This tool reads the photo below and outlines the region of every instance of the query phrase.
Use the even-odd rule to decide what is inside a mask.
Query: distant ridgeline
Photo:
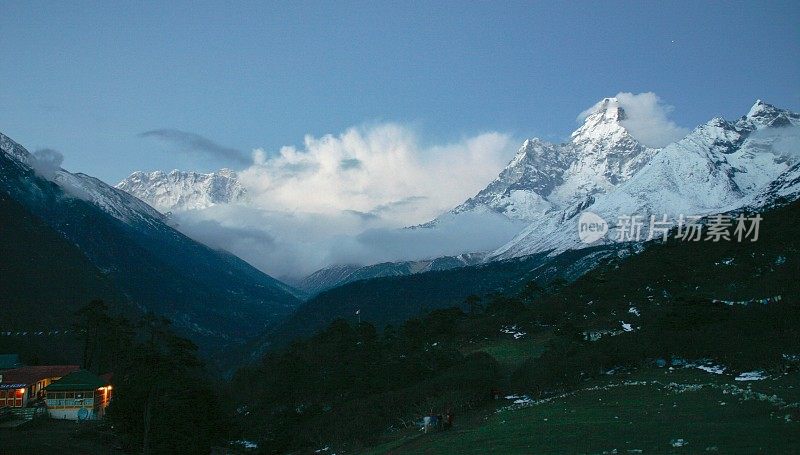
[[[613,257],[626,256],[632,254],[639,249],[639,245],[609,245],[569,251],[557,256],[541,253],[522,258],[404,276],[383,277],[357,281],[325,291],[301,305],[289,319],[254,342],[256,351],[261,351],[272,344],[283,345],[298,337],[311,335],[337,318],[353,321],[361,320],[370,322],[380,329],[389,324],[396,326],[411,318],[432,310],[457,306],[466,308],[465,299],[471,296],[485,296],[495,294],[515,294],[532,281],[558,286],[562,283],[572,281],[587,271]]]
[[[471,294],[486,299],[495,294],[514,295],[534,281],[541,289],[552,291],[598,267],[607,271],[610,264],[640,261],[642,257],[659,256],[659,271],[650,266],[650,272],[657,275],[672,274],[676,277],[662,290],[646,291],[648,299],[669,301],[677,297],[705,299],[725,303],[777,303],[793,295],[789,290],[797,284],[781,271],[797,270],[797,250],[791,247],[795,228],[787,216],[798,211],[799,202],[795,201],[787,206],[764,210],[760,238],[755,242],[681,242],[673,239],[663,245],[659,242],[614,244],[567,251],[555,256],[540,253],[526,257],[443,271],[431,272],[408,276],[380,278],[355,282],[324,292],[300,306],[288,321],[267,334],[251,347],[257,352],[262,352],[270,346],[283,345],[295,338],[309,335],[338,318],[353,321],[368,321],[381,330],[387,324],[398,325],[408,319],[432,310],[454,306],[467,307],[465,301]],[[686,254],[687,265],[697,261],[692,255],[712,250],[716,259],[696,268],[681,264],[676,255],[678,251]],[[600,279],[604,284],[613,283],[616,288],[624,288],[630,284],[630,274],[613,275],[606,271]],[[768,286],[767,275],[784,278]],[[773,262],[755,259],[768,254]],[[712,277],[720,281],[718,286],[711,281]],[[741,277],[736,274],[742,270],[747,271]],[[718,256],[727,250],[730,254]]]

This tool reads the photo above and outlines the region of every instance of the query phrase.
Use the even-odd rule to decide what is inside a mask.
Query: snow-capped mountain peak
[[[571,134],[570,143],[583,155],[593,155],[601,157],[614,153],[626,155],[636,155],[645,149],[630,133],[624,126],[622,122],[627,119],[627,115],[616,98],[605,98],[594,106],[584,120],[583,124]]]
[[[494,181],[476,195],[449,212],[456,215],[463,212],[491,210],[505,215],[514,220],[530,221],[549,211],[580,203],[593,194],[602,193],[625,181],[642,167],[656,151],[640,144],[622,124],[627,115],[616,98],[604,98],[589,110],[580,127],[571,134],[569,142],[561,144],[554,144],[534,138],[525,141],[515,156]],[[435,221],[428,226],[436,225]]]
[[[796,126],[800,125],[800,114],[792,112],[788,110],[777,108],[758,99],[747,114],[740,123],[746,122],[752,124],[755,128],[759,129],[767,127],[778,127],[795,125]]]
[[[168,173],[161,171],[145,172],[137,171],[115,186],[145,201],[163,213],[177,211],[203,209],[218,204],[242,202],[247,199],[246,191],[239,181],[237,173],[230,169],[225,168],[208,174],[175,170]]]
[[[565,145],[572,148],[575,158],[564,176],[564,182],[548,199],[561,207],[573,204],[592,194],[605,192],[628,179],[645,165],[655,150],[646,148],[636,140],[622,124],[627,115],[616,98],[605,98],[594,106],[586,117],[582,126],[572,133],[570,142]]]
[[[509,164],[501,172],[498,177],[483,190],[451,211],[455,215],[465,212],[477,212],[489,210],[501,213],[512,219],[519,220],[527,220],[536,214],[551,209],[551,204],[544,198],[563,182],[563,175],[573,158],[573,150],[534,138],[525,141]]]
[[[751,118],[758,115],[759,113],[769,109],[771,106],[765,103],[762,99],[757,99],[756,101],[749,111],[746,117]]]
[[[647,219],[649,215],[670,217],[670,223],[680,215],[706,215],[725,212],[744,207],[757,208],[765,204],[797,197],[800,193],[796,154],[785,152],[786,145],[792,146],[800,120],[800,114],[780,109],[758,100],[747,115],[733,123],[717,117],[694,129],[689,135],[677,142],[657,150],[641,169],[633,173],[628,180],[595,197],[590,197],[584,205],[565,207],[534,220],[510,242],[494,252],[489,259],[509,258],[546,251],[553,253],[586,246],[579,241],[576,230],[578,215],[585,210],[593,212],[609,223],[608,241],[614,238],[615,220],[634,215]]]
[[[62,188],[66,196],[82,199],[95,205],[112,216],[126,223],[156,223],[163,218],[161,214],[140,200],[123,191],[113,188],[95,178],[82,173],[71,173],[61,168],[49,169],[45,178],[53,182]],[[16,165],[26,169],[30,169],[37,173],[41,170],[37,158],[22,146],[0,132],[0,152],[11,158]],[[6,178],[0,174],[0,179]]]
[[[615,98],[605,98],[594,106],[586,117],[582,126],[571,134],[571,142],[577,145],[581,145],[587,142],[606,141],[613,141],[627,139],[630,135],[620,122],[626,119],[626,115],[624,109],[619,105],[619,101]]]

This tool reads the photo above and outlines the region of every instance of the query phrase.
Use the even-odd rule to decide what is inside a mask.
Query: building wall
[[[0,407],[6,406],[11,407],[26,407],[31,402],[44,395],[44,388],[61,377],[43,378],[32,384],[19,384],[19,388],[0,389]],[[17,392],[24,388],[24,393],[19,401],[20,396]]]
[[[49,414],[53,419],[82,420],[89,420],[103,417],[111,396],[111,387],[96,390],[63,392],[47,392],[46,401]]]
[[[44,395],[44,388],[51,384],[53,382],[57,381],[61,377],[53,377],[51,378],[45,378],[39,381],[35,384],[33,384],[29,387],[30,391],[30,395],[31,399],[35,399],[39,397]]]
[[[18,392],[22,389],[18,388],[11,389],[0,389],[0,407],[23,407],[27,405],[28,400],[29,392],[27,388],[25,388],[25,393],[22,395]]]
[[[96,411],[95,409],[76,407],[67,408],[63,407],[56,409],[48,409],[50,417],[54,419],[79,420],[92,420],[102,417]],[[81,409],[85,409],[85,418],[79,418],[84,413],[81,413]]]

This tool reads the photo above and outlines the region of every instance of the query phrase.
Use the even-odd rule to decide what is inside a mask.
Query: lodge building
[[[112,396],[112,388],[109,375],[98,376],[75,365],[61,365],[57,366],[27,366],[0,371],[0,409],[6,408],[19,415],[34,415],[35,413],[25,414],[25,410],[31,411],[35,409],[44,413],[45,408],[51,418],[74,420],[87,420],[100,418],[103,416]]]
[[[33,404],[42,398],[44,394],[43,390],[52,383],[67,375],[80,370],[78,365],[58,365],[56,366],[27,366],[0,371],[0,407],[23,408]]]
[[[45,401],[51,418],[74,420],[89,420],[103,417],[111,398],[112,388],[107,379],[95,375],[85,370],[80,370],[66,376],[46,387],[46,397]]]

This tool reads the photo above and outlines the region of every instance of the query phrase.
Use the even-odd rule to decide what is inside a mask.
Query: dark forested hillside
[[[239,371],[233,382],[241,412],[237,420],[239,434],[256,441],[265,453],[330,447],[358,452],[374,442],[416,437],[419,418],[430,413],[495,414],[494,390],[540,398],[554,398],[591,384],[603,384],[611,374],[650,374],[665,365],[720,364],[730,379],[743,372],[761,371],[768,375],[798,374],[800,345],[800,309],[798,299],[798,239],[792,235],[800,210],[800,202],[763,213],[758,242],[670,242],[650,246],[634,255],[606,257],[601,265],[569,284],[556,277],[549,281],[529,281],[512,292],[486,298],[470,297],[457,308],[433,311],[379,333],[371,323],[337,320],[314,336],[268,353],[260,362]],[[385,295],[375,292],[374,302],[411,300],[423,294]],[[372,282],[351,284],[368,287]]]
[[[0,293],[2,297],[4,316],[0,329],[13,328],[46,329],[62,323],[63,312],[74,311],[93,298],[103,298],[107,300],[117,297],[112,284],[105,275],[93,265],[79,249],[54,231],[45,223],[25,210],[21,205],[10,199],[7,195],[0,192]],[[24,312],[19,305],[28,305]]]
[[[432,310],[462,305],[466,298],[473,295],[506,294],[518,292],[531,280],[547,283],[559,279],[569,282],[601,263],[613,257],[630,255],[634,250],[627,246],[604,246],[571,251],[552,257],[544,253],[523,258],[440,271],[435,271],[405,276],[387,277],[358,281],[324,292],[301,305],[286,323],[267,334],[264,339],[269,343],[283,344],[298,336],[310,335],[337,318],[343,318],[348,320],[369,322],[380,328],[388,324],[398,325],[409,319]]]
[[[40,362],[60,364],[74,362],[78,354],[78,347],[73,333],[61,334],[72,329],[74,313],[86,303],[97,298],[116,303],[117,311],[131,312],[132,308],[118,305],[124,300],[107,276],[94,266],[76,246],[60,236],[42,221],[4,194],[0,193],[0,288],[0,310],[4,314],[0,321],[0,352],[18,352],[27,362]]]
[[[141,201],[94,178],[61,170],[50,180],[36,173],[27,163],[34,160],[25,149],[1,134],[3,149],[0,153],[0,193],[4,220],[19,218],[3,242],[10,255],[3,257],[3,266],[15,274],[0,277],[9,294],[3,298],[15,302],[16,328],[25,329],[22,322],[37,326],[46,325],[64,308],[74,308],[93,298],[105,298],[141,312],[152,311],[173,321],[176,328],[206,348],[214,348],[255,335],[288,315],[299,302],[284,284],[266,275],[229,253],[214,250],[187,237],[169,226],[166,219]],[[69,311],[61,312],[61,324],[68,325]]]

